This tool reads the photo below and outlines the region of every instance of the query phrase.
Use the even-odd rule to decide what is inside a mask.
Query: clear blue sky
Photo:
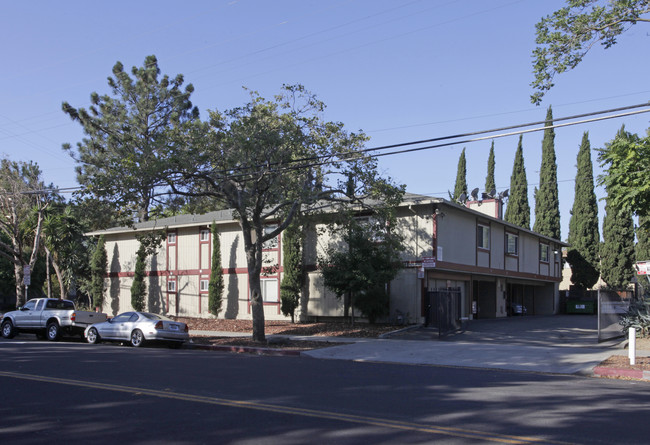
[[[88,107],[90,92],[109,93],[106,79],[118,59],[128,68],[141,65],[147,55],[156,54],[163,73],[172,76],[181,73],[196,87],[192,99],[205,118],[209,109],[223,110],[244,104],[248,97],[242,85],[271,98],[284,83],[302,83],[328,105],[325,118],[343,122],[349,130],[364,130],[371,138],[371,147],[499,127],[544,119],[547,106],[552,104],[555,118],[645,102],[650,98],[647,24],[639,24],[619,39],[619,44],[610,49],[594,48],[577,70],[556,77],[556,85],[539,108],[530,103],[531,63],[536,21],[564,5],[564,0],[535,0],[330,0],[199,0],[183,2],[163,0],[61,1],[3,1],[0,22],[2,53],[0,75],[0,154],[13,160],[36,161],[44,172],[44,180],[61,188],[77,186],[73,160],[60,148],[65,141],[74,144],[82,139],[81,128],[60,110],[64,100],[76,107]],[[469,187],[484,187],[490,140],[380,159],[380,168],[411,192],[444,197],[453,189],[458,157],[463,146],[467,147]],[[592,148],[601,148],[624,123],[629,131],[645,135],[650,114],[555,130],[563,240],[567,237],[573,197],[576,158],[583,131],[589,131]],[[495,140],[497,190],[508,188],[518,136]],[[524,135],[524,151],[531,206],[534,210],[533,190],[539,181],[541,133]]]

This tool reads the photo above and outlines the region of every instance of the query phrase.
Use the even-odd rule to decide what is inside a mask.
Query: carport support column
[[[629,331],[628,354],[630,362],[630,365],[635,365],[636,345],[636,332],[635,328],[631,327],[630,326]]]

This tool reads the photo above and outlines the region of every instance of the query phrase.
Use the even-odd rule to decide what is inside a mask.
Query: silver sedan
[[[93,324],[86,328],[84,336],[91,345],[105,340],[129,342],[133,347],[139,347],[149,341],[166,341],[170,347],[179,347],[189,339],[189,330],[187,324],[172,320],[164,316],[145,312],[124,312],[105,322]]]

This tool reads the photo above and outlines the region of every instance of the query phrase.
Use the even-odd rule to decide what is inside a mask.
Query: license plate
[[[175,324],[170,324],[170,330],[178,331],[179,329],[179,325]]]

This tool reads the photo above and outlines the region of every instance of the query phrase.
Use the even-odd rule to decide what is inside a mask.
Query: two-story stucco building
[[[438,198],[407,194],[399,208],[396,228],[405,236],[406,249],[401,256],[405,267],[389,286],[391,320],[398,314],[409,323],[420,323],[425,315],[427,291],[452,288],[460,291],[460,316],[466,319],[504,317],[510,315],[514,306],[525,307],[527,314],[554,314],[558,308],[558,286],[561,280],[561,257],[558,253],[564,243],[502,221],[502,201],[489,200],[461,205]],[[212,237],[209,227],[214,220],[220,232],[222,266],[225,280],[221,318],[251,319],[251,313],[246,262],[240,227],[230,211],[220,211],[201,215],[182,215],[138,224],[133,228],[115,228],[89,234],[105,236],[109,265],[106,296],[103,310],[113,315],[131,309],[130,292],[138,243],[135,233],[163,229],[167,236],[157,253],[149,258],[147,266],[147,306],[150,311],[181,316],[208,317],[208,285],[211,268]],[[298,315],[303,320],[319,317],[339,317],[343,315],[343,303],[324,287],[322,278],[316,266],[318,253],[333,240],[316,223],[305,239],[304,258],[307,274]],[[282,274],[282,237],[266,244],[264,251],[268,265],[277,265],[261,278],[266,319],[285,319],[280,310],[279,291]]]

